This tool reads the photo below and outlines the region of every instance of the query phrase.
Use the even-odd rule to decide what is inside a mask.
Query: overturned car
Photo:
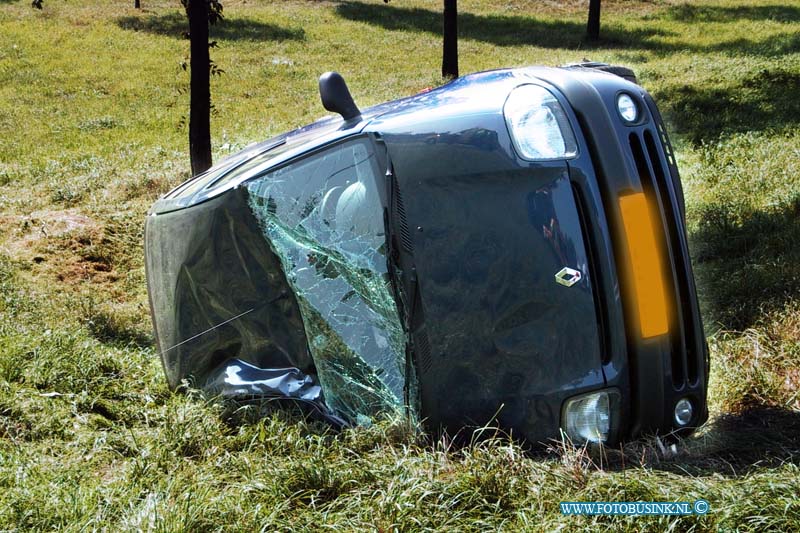
[[[427,92],[359,111],[339,74],[327,73],[319,80],[323,105],[337,115],[253,146],[172,190],[153,205],[146,222],[146,269],[155,334],[170,387],[187,382],[212,394],[293,400],[308,405],[331,420],[359,423],[383,413],[399,412],[423,421],[430,430],[451,432],[491,422],[534,443],[565,434],[574,441],[614,443],[644,432],[687,432],[705,421],[708,358],[687,247],[683,195],[674,156],[655,102],[640,86],[590,64],[499,70],[469,75]]]

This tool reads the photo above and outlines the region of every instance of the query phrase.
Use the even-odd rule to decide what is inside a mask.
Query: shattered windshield
[[[382,181],[371,143],[366,138],[343,143],[267,174],[248,183],[249,204],[275,254],[279,257],[288,282],[297,297],[309,344],[327,404],[338,413],[354,421],[403,407],[406,382],[405,357],[406,335],[401,325],[387,268],[386,239],[380,189]]]

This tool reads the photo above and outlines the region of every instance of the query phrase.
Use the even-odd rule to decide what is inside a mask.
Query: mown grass
[[[399,420],[335,434],[299,415],[261,406],[220,405],[195,396],[168,393],[151,339],[142,264],[142,219],[153,199],[188,176],[185,121],[188,77],[180,66],[189,51],[177,2],[143,0],[142,12],[109,0],[87,3],[46,2],[44,11],[32,10],[26,0],[0,2],[0,473],[0,530],[376,530],[707,530],[797,530],[800,526],[800,398],[800,251],[800,98],[800,7],[789,1],[603,1],[604,41],[592,46],[583,41],[584,2],[461,0],[461,72],[514,65],[563,63],[588,58],[630,65],[656,97],[673,132],[686,190],[691,243],[712,356],[710,423],[696,435],[670,448],[652,437],[603,454],[560,447],[532,456],[500,436],[459,449],[428,440]],[[212,32],[220,47],[211,52],[225,74],[213,80],[215,156],[219,158],[247,144],[310,121],[323,114],[316,92],[317,75],[332,68],[344,73],[359,105],[370,105],[440,83],[439,1],[225,2],[226,21]],[[704,517],[617,518],[561,516],[558,501],[693,500],[707,498],[712,511]]]

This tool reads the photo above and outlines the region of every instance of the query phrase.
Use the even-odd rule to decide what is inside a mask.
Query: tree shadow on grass
[[[656,41],[651,38],[670,35],[667,31],[657,28],[623,30],[612,27],[604,28],[601,42],[585,42],[585,24],[567,21],[549,21],[528,17],[493,15],[476,15],[469,13],[459,13],[458,18],[459,38],[477,40],[503,46],[532,45],[549,48],[574,48],[637,47],[650,49],[671,50],[673,45]],[[400,30],[424,32],[439,35],[442,30],[442,15],[440,11],[417,8],[404,8],[353,1],[346,1],[336,5],[336,13],[342,18],[378,26],[388,30]]]
[[[745,474],[757,468],[775,467],[788,463],[800,465],[800,412],[776,407],[758,406],[736,414],[727,414],[711,422],[707,432],[703,437],[698,437],[701,454],[688,462],[683,468],[690,468],[702,472],[712,472],[736,476]]]
[[[747,56],[779,57],[800,51],[800,34],[793,32],[787,32],[774,35],[766,39],[758,41],[742,38],[731,41],[723,42],[702,49],[705,51],[717,51],[733,57]]]
[[[788,301],[800,297],[800,229],[800,197],[794,197],[784,207],[767,210],[753,210],[725,204],[714,204],[704,207],[699,215],[699,227],[690,236],[698,288],[707,325],[720,324],[725,328],[740,331],[754,325],[764,312],[774,312],[782,310]]]
[[[800,73],[776,68],[764,70],[755,76],[742,80],[735,87],[698,89],[687,85],[675,86],[654,94],[662,110],[676,130],[694,144],[718,138],[722,134],[777,128],[792,128],[800,124],[800,99],[797,94],[797,89],[800,85]]]
[[[800,465],[800,412],[777,407],[757,406],[736,414],[726,414],[711,422],[702,436],[694,437],[685,441],[688,452],[660,465],[662,469],[678,473],[697,475],[719,474],[734,477],[743,476],[757,469],[778,467],[784,464]]]
[[[665,42],[662,38],[676,35],[655,25],[647,28],[623,28],[612,25],[604,25],[600,41],[587,41],[583,22],[541,20],[524,16],[478,15],[464,12],[459,14],[459,37],[504,46],[530,45],[548,48],[583,49],[587,50],[612,48],[646,50],[660,55],[681,52],[700,52],[717,51],[731,56],[752,55],[776,57],[800,50],[800,36],[793,32],[785,32],[760,41],[741,39],[718,43],[710,47],[681,42]],[[378,26],[391,31],[402,30],[441,34],[442,16],[439,10],[398,7],[354,1],[345,1],[337,4],[336,13],[342,18]],[[665,15],[660,13],[653,19],[685,17],[690,24],[697,17],[698,22],[712,21],[716,18],[734,21],[738,18],[787,20],[800,20],[800,8],[788,6],[741,6],[733,8],[699,7],[688,5],[668,10]]]
[[[735,414],[726,414],[710,422],[700,434],[679,441],[676,455],[665,457],[670,445],[670,440],[662,438],[659,446],[655,438],[646,438],[628,443],[621,449],[607,449],[603,455],[604,468],[611,471],[642,467],[683,475],[702,476],[715,474],[736,478],[763,468],[774,468],[786,464],[800,465],[800,412],[788,409],[760,405]],[[592,457],[592,461],[599,462],[598,458]]]
[[[131,345],[143,348],[155,346],[154,338],[149,331],[142,329],[135,324],[121,316],[105,309],[99,309],[89,305],[84,311],[84,324],[93,337],[103,343],[122,347]]]
[[[266,41],[305,40],[305,34],[303,29],[285,28],[275,25],[247,19],[237,18],[226,18],[210,27],[210,39],[237,41]],[[121,28],[126,30],[139,31],[164,36],[178,38],[186,38],[188,34],[188,21],[185,15],[179,12],[171,12],[163,15],[135,16],[128,16],[116,18],[116,24]]]
[[[681,4],[669,7],[664,14],[657,17],[684,22],[737,22],[742,20],[761,21],[792,22],[800,21],[800,7],[793,5],[770,5],[760,6],[746,5],[731,7],[694,5],[690,4]]]

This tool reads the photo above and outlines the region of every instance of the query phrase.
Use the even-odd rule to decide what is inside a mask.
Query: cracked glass
[[[249,204],[271,248],[279,258],[289,284],[297,298],[311,352],[327,405],[336,412],[356,423],[379,414],[400,410],[403,406],[406,383],[406,335],[401,324],[387,267],[386,240],[381,193],[382,179],[371,142],[367,139],[358,139],[341,144],[269,173],[248,183]]]

